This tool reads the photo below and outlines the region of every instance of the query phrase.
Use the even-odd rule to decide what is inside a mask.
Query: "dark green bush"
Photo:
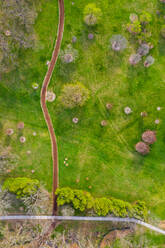
[[[146,219],[147,215],[147,209],[145,203],[141,201],[137,201],[135,204],[131,204],[125,201],[113,198],[95,198],[88,192],[87,192],[80,190],[72,189],[68,187],[66,188],[58,188],[56,192],[57,197],[58,196],[57,200],[58,206],[59,206],[67,204],[71,204],[74,208],[79,210],[83,212],[84,211],[89,209],[93,209],[96,214],[100,216],[105,216],[109,214],[120,217],[134,217],[138,219]]]
[[[35,179],[25,178],[26,177],[19,178],[20,177],[16,178],[10,178],[5,181],[2,189],[5,190],[9,191],[11,193],[16,194],[17,198],[19,198],[23,197],[27,195],[30,195],[35,193],[39,187],[39,181]]]

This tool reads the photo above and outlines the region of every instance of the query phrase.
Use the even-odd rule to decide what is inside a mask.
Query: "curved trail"
[[[53,215],[57,214],[57,200],[55,194],[55,192],[58,186],[58,151],[56,138],[51,118],[49,114],[48,109],[46,105],[46,94],[49,83],[52,76],[52,75],[59,53],[62,40],[64,28],[64,0],[58,0],[59,8],[59,20],[57,38],[50,63],[48,67],[48,69],[44,79],[41,91],[41,105],[44,116],[49,132],[51,140],[52,151],[53,169],[53,188],[52,192],[53,196]]]

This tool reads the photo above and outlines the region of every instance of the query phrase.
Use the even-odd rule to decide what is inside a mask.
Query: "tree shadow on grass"
[[[22,135],[23,137],[23,130],[22,129],[18,129],[17,134],[17,139],[19,139]]]
[[[88,26],[84,24],[84,27],[82,31],[78,33],[79,38],[80,42],[82,45],[84,49],[92,45],[96,42],[95,35],[100,34],[99,30],[98,29],[97,25],[95,26]],[[89,34],[93,34],[93,36],[94,34],[93,39],[90,40],[88,37]]]
[[[77,67],[77,64],[76,66],[77,60],[76,62],[76,63],[72,63],[65,64],[61,63],[61,62],[57,64],[56,71],[56,75],[61,78],[64,82],[68,82],[71,81],[72,77],[73,74]]]
[[[128,93],[131,97],[132,96],[139,90],[143,88],[143,84],[144,85],[146,80],[148,80],[148,73],[147,69],[145,69],[142,63],[135,66],[128,66],[127,77],[128,89]]]
[[[142,155],[137,153],[136,151],[133,152],[134,158],[132,162],[132,164],[134,168],[136,171],[140,171],[141,170],[143,165],[144,165],[145,158],[146,157]]]
[[[107,51],[107,58],[108,68],[111,68],[112,72],[114,67],[115,70],[117,67],[121,67],[125,62],[125,57],[126,53],[125,51],[117,52],[113,51],[111,47],[109,45],[109,51]]]
[[[0,122],[0,134],[2,134],[3,130],[3,125],[1,121]]]
[[[164,40],[161,36],[158,44],[159,57],[160,56],[165,56],[165,38]]]
[[[165,4],[163,2],[159,1],[157,1],[157,8],[160,12],[161,14],[165,14]]]
[[[7,135],[4,141],[4,145],[7,146],[9,146],[11,143],[11,137]]]

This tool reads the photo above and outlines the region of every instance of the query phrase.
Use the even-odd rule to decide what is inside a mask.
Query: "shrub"
[[[85,192],[81,190],[74,190],[68,187],[66,188],[59,188],[56,190],[56,194],[58,197],[57,202],[59,206],[61,206],[67,204],[72,203],[72,204],[75,209],[79,209],[81,211],[85,211],[83,210],[92,208],[93,204],[93,199],[90,193],[89,192]]]
[[[145,61],[144,60],[144,65],[145,67],[149,67],[154,63],[155,59],[150,55],[148,56],[147,57]]]
[[[100,8],[96,7],[97,6],[93,3],[89,3],[91,4],[86,5],[84,11],[84,21],[87,25],[92,26],[97,24],[100,20],[102,13]]]
[[[148,214],[148,210],[144,201],[139,201],[141,200],[137,201],[135,205],[134,204],[133,213],[134,217],[135,217],[139,219],[146,219]]]
[[[34,82],[32,84],[32,88],[36,90],[36,88],[37,90],[39,86],[38,83]]]
[[[127,116],[128,115],[132,113],[132,109],[131,108],[127,106],[127,107],[124,108],[124,112]]]
[[[145,24],[150,23],[152,19],[151,15],[149,15],[151,14],[145,11],[144,10],[140,16],[140,23]]]
[[[35,179],[32,179],[24,177],[20,177],[16,178],[10,178],[5,181],[2,188],[4,190],[10,191],[9,192],[14,194],[18,197],[17,198],[25,197],[23,196],[34,194],[37,190],[39,186],[39,181]]]
[[[149,13],[144,11],[144,12],[141,13],[140,18],[135,14],[130,14],[130,19],[131,23],[127,24],[127,29],[131,34],[138,35],[136,36],[140,44],[145,43],[153,43],[152,34],[150,30],[150,26],[145,26],[146,24],[151,22],[152,19],[150,14]]]
[[[62,52],[61,50],[60,56],[62,63],[67,64],[74,62],[75,62],[75,61],[78,56],[78,52],[75,48],[74,50],[73,47],[69,44]]]
[[[133,206],[129,203],[118,199],[112,198],[111,199],[112,205],[111,209],[111,213],[115,215],[115,216],[126,217],[128,216],[131,217],[133,213]]]
[[[78,82],[74,84],[68,84],[64,85],[60,98],[60,100],[64,107],[69,108],[73,108],[77,106],[83,106],[85,103],[89,98],[89,91],[85,86]]]
[[[136,151],[141,154],[143,155],[147,155],[149,153],[150,149],[150,148],[146,143],[139,141],[141,142],[138,142],[135,146]]]
[[[6,135],[10,136],[13,135],[14,131],[13,129],[9,128],[6,130]]]
[[[142,140],[147,143],[150,144],[152,144],[156,142],[156,135],[155,131],[148,130],[146,131],[142,134]]]
[[[58,195],[58,197],[57,201],[59,206],[61,206],[65,204],[68,204],[72,202],[74,198],[74,192],[71,188],[67,187],[63,188],[58,188],[56,191],[56,195]]]
[[[110,40],[112,48],[114,51],[120,51],[124,50],[127,46],[128,42],[127,42],[126,38],[121,35],[113,35],[111,39]]]
[[[107,126],[107,124],[108,124],[106,120],[102,120],[100,124],[101,124],[102,127]]]
[[[111,214],[115,216],[126,217],[133,217],[141,219],[145,219],[147,216],[147,209],[145,203],[137,200],[136,204],[131,204],[125,201],[113,198],[109,198],[109,199],[104,197],[102,198],[93,198],[91,194],[88,192],[84,192],[86,191],[72,189],[67,187],[68,188],[58,188],[56,192],[58,206],[64,206],[69,204],[75,209],[77,209],[81,211],[85,211],[89,209],[95,213],[100,216],[105,216],[109,214]]]
[[[127,24],[127,28],[129,32],[135,35],[141,33],[141,25],[139,21],[134,21],[133,23],[129,24]]]
[[[133,54],[129,57],[129,61],[131,65],[135,65],[140,62],[141,58],[142,57],[138,54]]]
[[[149,47],[150,46],[146,44],[142,44],[139,48],[138,50],[138,54],[141,56],[147,55],[148,54],[150,49]]]
[[[165,25],[162,25],[161,30],[161,35],[164,39],[165,37]]]
[[[152,36],[151,38],[152,34],[148,29],[146,32],[142,32],[137,36],[139,37],[137,37],[140,44],[145,43],[151,43],[152,41]]]
[[[55,100],[56,96],[56,94],[55,93],[51,91],[47,91],[46,96],[46,100],[49,102],[53,102]]]
[[[83,210],[89,209],[93,207],[93,199],[90,193],[89,192],[85,192],[81,190],[74,190],[74,198],[72,204],[73,202],[73,206],[75,209],[79,209],[81,211],[85,211]]]
[[[133,23],[137,21],[138,21],[138,15],[134,13],[131,13],[129,17],[130,21]]]
[[[94,202],[94,210],[97,215],[101,216],[105,216],[110,212],[112,212],[112,205],[110,200],[106,198],[96,198]]]

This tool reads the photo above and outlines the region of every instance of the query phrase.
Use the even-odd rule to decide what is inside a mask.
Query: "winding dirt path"
[[[64,0],[58,0],[59,10],[59,20],[57,38],[50,63],[48,67],[48,69],[44,79],[41,91],[41,105],[45,120],[46,123],[48,128],[51,140],[52,153],[53,167],[53,187],[52,191],[53,197],[53,212],[52,210],[53,215],[57,215],[57,199],[55,195],[55,192],[58,186],[58,150],[56,138],[51,118],[49,114],[48,109],[46,105],[46,94],[49,83],[52,76],[53,71],[59,54],[61,44],[63,36],[64,26]]]

